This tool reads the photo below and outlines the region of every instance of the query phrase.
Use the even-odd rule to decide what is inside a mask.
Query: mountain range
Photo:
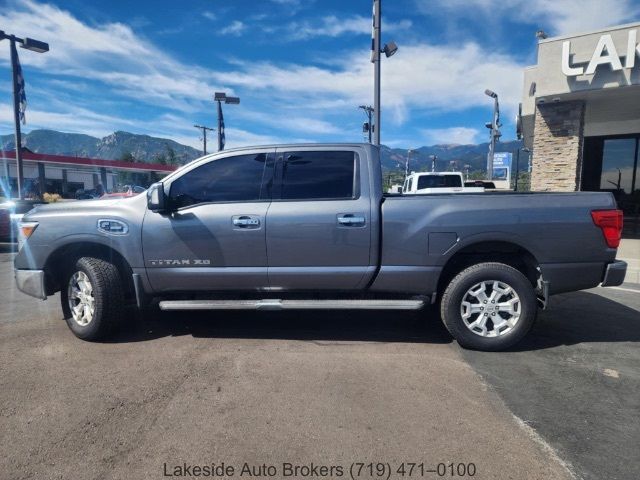
[[[52,130],[35,130],[23,135],[23,146],[36,153],[42,153],[114,160],[183,164],[200,156],[201,152],[194,148],[181,144],[169,139],[140,135],[122,131],[118,131],[103,138],[99,138],[81,134],[60,132]],[[488,143],[466,145],[448,144],[425,146],[411,150],[409,171],[431,170],[431,155],[436,155],[436,170],[463,170],[467,164],[471,172],[486,170],[486,161],[488,149]],[[404,172],[408,149],[383,147],[381,148],[383,173]],[[499,142],[496,151],[513,152],[515,162],[515,152],[522,146],[520,141]],[[14,135],[1,135],[0,140],[0,150],[13,150],[15,146]],[[527,166],[526,154],[522,156],[520,164],[520,171],[526,170]]]
[[[201,152],[193,148],[168,139],[135,134],[123,131],[119,131],[102,138],[98,138],[83,134],[67,133],[51,130],[34,130],[22,136],[22,143],[24,147],[35,153],[41,153],[113,160],[124,160],[142,162],[172,163],[183,164],[200,156]],[[14,135],[2,135],[0,139],[0,150],[15,150]]]

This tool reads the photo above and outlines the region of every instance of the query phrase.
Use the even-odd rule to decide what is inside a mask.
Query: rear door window
[[[284,153],[279,163],[280,177],[280,199],[285,200],[294,200],[351,199],[357,197],[357,154],[352,151],[292,151]]]

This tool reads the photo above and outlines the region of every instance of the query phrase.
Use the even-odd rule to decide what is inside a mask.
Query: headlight
[[[27,240],[34,232],[38,226],[38,222],[19,222],[18,227],[18,247],[20,251],[24,244]]]

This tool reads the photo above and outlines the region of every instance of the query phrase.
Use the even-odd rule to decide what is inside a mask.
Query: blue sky
[[[356,106],[372,102],[372,65],[369,61],[371,0],[207,0],[138,0],[72,0],[44,3],[28,0],[0,0],[0,30],[49,42],[52,50],[44,55],[18,49],[27,82],[28,109],[26,131],[40,127],[104,137],[117,129],[166,137],[197,147],[201,144],[194,123],[215,126],[214,90],[241,96],[242,104],[226,106],[227,146],[290,141],[361,141],[364,115]],[[484,123],[490,119],[492,103],[483,93],[486,87],[498,92],[502,101],[504,140],[515,137],[513,120],[522,89],[522,68],[535,62],[535,31],[541,28],[552,35],[567,34],[640,20],[640,4],[627,0],[383,0],[383,42],[393,40],[401,47],[394,57],[383,60],[382,143],[395,147],[414,147],[439,143],[473,143],[488,140]],[[0,133],[12,133],[11,93],[8,41],[0,42]]]

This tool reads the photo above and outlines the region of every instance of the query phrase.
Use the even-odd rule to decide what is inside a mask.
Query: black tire
[[[82,257],[75,261],[73,267],[65,274],[61,289],[61,301],[64,317],[71,331],[80,339],[94,341],[107,338],[123,317],[125,305],[125,298],[122,279],[116,265],[102,259],[90,257]],[[91,284],[93,300],[93,314],[88,322],[84,326],[74,318],[69,301],[69,285],[73,276],[80,272],[84,273]],[[78,299],[73,301],[78,303]]]
[[[494,262],[474,264],[467,268],[454,277],[446,288],[441,301],[441,317],[447,329],[463,348],[485,351],[498,351],[506,349],[516,344],[529,332],[535,321],[537,314],[537,302],[534,288],[530,281],[518,270],[505,264]],[[502,282],[512,288],[515,293],[519,298],[519,317],[513,326],[505,326],[497,330],[498,336],[484,336],[471,330],[466,324],[461,311],[463,299],[472,288],[482,282],[492,281]],[[484,313],[473,314],[469,319],[470,324],[482,315],[488,316],[486,322],[486,330],[494,333],[492,315],[501,315],[500,312],[489,313],[485,310]],[[484,309],[483,302],[478,301],[478,308]],[[507,318],[509,313],[503,313]]]

